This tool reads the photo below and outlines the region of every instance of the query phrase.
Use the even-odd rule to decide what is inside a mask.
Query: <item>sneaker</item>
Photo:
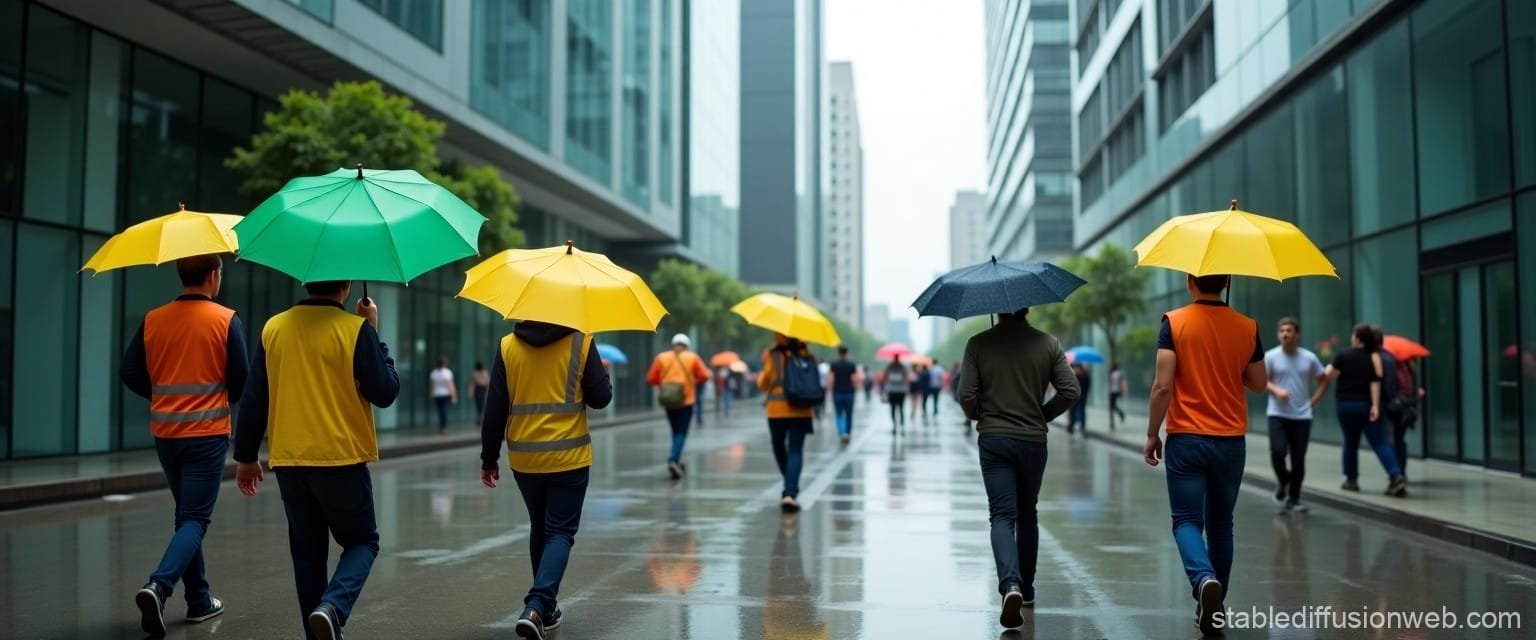
[[[851,440],[850,436],[843,435],[840,440],[842,445],[847,446]]]
[[[1389,486],[1385,491],[1385,495],[1397,497],[1402,497],[1406,495],[1406,478],[1401,474],[1393,478]]]
[[[542,617],[539,612],[530,607],[525,609],[515,624],[515,632],[519,637],[531,640],[544,640],[546,628],[543,624]]]
[[[684,473],[684,469],[680,462],[673,460],[667,460],[667,468],[671,478],[674,480],[682,479]]]
[[[1022,627],[1024,623],[1023,615],[1024,597],[1020,589],[1016,586],[1011,586],[1003,597],[1002,609],[999,620],[1001,626],[1007,629],[1017,629]]]
[[[1341,485],[1341,489],[1347,491],[1352,491],[1357,492],[1360,490],[1358,485],[1356,481],[1352,479],[1346,479],[1344,483]]]
[[[1023,590],[1024,596],[1023,607],[1033,607],[1035,603],[1035,594],[1033,586]]]
[[[141,612],[141,630],[153,637],[165,637],[167,630],[164,618],[164,610],[165,600],[170,594],[166,592],[157,584],[151,581],[138,591],[135,596],[135,602]]]
[[[342,640],[340,613],[333,606],[327,603],[322,603],[309,614],[307,620],[310,631],[317,640]]]
[[[556,630],[560,625],[563,618],[563,613],[557,606],[544,625],[544,629],[546,632]]]
[[[1201,582],[1198,592],[1198,600],[1196,624],[1202,633],[1209,635],[1217,635],[1222,632],[1215,624],[1215,615],[1220,611],[1224,593],[1223,587],[1219,581],[1213,578],[1208,578]]]
[[[1305,512],[1309,511],[1309,506],[1297,500],[1288,500],[1285,507],[1288,511],[1295,512]]]
[[[224,612],[224,607],[221,600],[215,597],[210,597],[210,601],[208,605],[196,608],[189,608],[186,621],[190,624],[200,623],[218,616]]]
[[[1277,488],[1274,497],[1276,503],[1284,505],[1287,503],[1286,497],[1287,495],[1286,487],[1284,484],[1280,484]]]
[[[780,506],[782,511],[788,513],[799,511],[801,507],[795,497],[786,495],[781,498]]]

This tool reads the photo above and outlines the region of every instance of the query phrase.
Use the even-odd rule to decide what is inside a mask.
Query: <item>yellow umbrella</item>
[[[458,296],[481,304],[509,319],[540,321],[572,328],[585,333],[627,330],[653,331],[667,311],[639,276],[616,265],[604,255],[577,250],[569,240],[564,246],[530,250],[515,249],[501,252],[472,267],[466,274],[466,281]]]
[[[1179,216],[1165,222],[1135,246],[1139,266],[1159,266],[1198,276],[1211,275],[1244,275],[1280,280],[1301,276],[1337,276],[1336,269],[1316,246],[1294,224],[1236,209],[1238,201],[1232,200],[1230,210]]]
[[[788,297],[771,293],[762,293],[752,296],[732,307],[731,311],[743,317],[750,324],[807,342],[837,347],[842,342],[832,323],[815,308],[795,297]]]
[[[232,227],[244,218],[236,215],[207,213],[187,211],[182,204],[181,210],[133,225],[109,239],[85,264],[80,270],[90,269],[98,272],[131,266],[157,265],[189,256],[237,252],[238,241]]]

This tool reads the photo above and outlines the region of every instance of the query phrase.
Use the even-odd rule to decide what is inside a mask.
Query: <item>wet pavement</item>
[[[844,450],[827,422],[808,443],[800,515],[782,516],[777,508],[780,484],[760,414],[695,429],[684,458],[693,474],[676,484],[665,477],[668,431],[660,420],[596,431],[593,480],[561,600],[567,618],[554,638],[998,638],[996,584],[974,441],[950,413],[933,426],[908,425],[906,435],[893,439],[881,405],[860,412],[855,442]],[[1326,508],[1280,516],[1266,492],[1245,489],[1237,509],[1237,559],[1229,607],[1293,612],[1305,605],[1332,606],[1332,612],[1516,612],[1522,617],[1520,629],[1231,630],[1228,638],[1527,638],[1536,624],[1536,570]],[[493,491],[478,485],[478,451],[461,449],[374,464],[382,552],[346,632],[349,638],[509,638],[529,579],[526,514],[511,482]],[[1040,506],[1042,528],[1036,605],[1018,638],[1194,638],[1193,605],[1171,537],[1162,473],[1110,444],[1054,436]],[[77,503],[0,513],[0,638],[139,638],[132,596],[157,561],[171,526],[169,494],[151,492],[126,501]],[[271,476],[258,497],[246,500],[227,482],[205,545],[214,591],[227,605],[227,614],[203,625],[184,626],[180,590],[167,608],[172,638],[302,638],[277,487]]]

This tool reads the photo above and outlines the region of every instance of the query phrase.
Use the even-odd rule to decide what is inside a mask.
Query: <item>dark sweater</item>
[[[958,393],[959,401],[967,417],[977,422],[978,436],[999,435],[1040,442],[1046,439],[1047,423],[1070,408],[1080,395],[1076,377],[1067,362],[1062,348],[1056,339],[1032,327],[1023,319],[1005,319],[997,325],[971,338],[966,346]],[[1056,395],[1048,402],[1042,401],[1047,385],[1056,388]]]

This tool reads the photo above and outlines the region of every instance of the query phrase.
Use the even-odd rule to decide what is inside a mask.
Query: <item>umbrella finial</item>
[[[573,241],[568,239],[565,244],[567,250],[566,254],[569,255],[573,254]]]
[[[363,163],[359,162],[356,165],[357,172],[356,179],[363,179]]]
[[[1237,210],[1238,204],[1237,199],[1230,199],[1230,210],[1234,210],[1233,211]]]

